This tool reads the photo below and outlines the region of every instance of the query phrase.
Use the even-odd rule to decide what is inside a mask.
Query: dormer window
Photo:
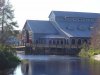
[[[71,21],[73,19],[70,17],[66,17],[65,15],[64,20],[67,21]]]

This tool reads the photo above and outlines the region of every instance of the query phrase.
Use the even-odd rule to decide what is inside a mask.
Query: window
[[[49,44],[52,44],[52,40],[49,40]]]
[[[64,17],[65,21],[70,21],[68,22],[72,21],[72,17],[68,17],[66,16]]]
[[[57,40],[57,44],[59,44],[59,40]]]
[[[61,40],[61,44],[63,44],[63,40]]]
[[[66,41],[66,44],[69,44],[68,38]]]
[[[38,44],[38,40],[36,40],[35,43]]]
[[[64,44],[66,44],[66,40],[64,40]]]
[[[86,20],[83,18],[78,18],[79,23],[80,22],[84,22]]]
[[[73,21],[77,21],[77,18],[73,18]]]
[[[56,40],[53,40],[53,44],[56,44],[55,41]]]
[[[71,39],[73,40],[71,41],[73,46],[75,43],[75,39]]]
[[[81,45],[81,39],[78,39],[78,45]]]

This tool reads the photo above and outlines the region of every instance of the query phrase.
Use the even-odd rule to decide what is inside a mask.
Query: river
[[[72,56],[66,56],[50,55],[18,55],[18,57],[20,57],[23,61],[22,63],[17,66],[14,72],[14,74],[9,74],[12,75],[100,75],[100,62],[96,62],[96,61],[85,58],[78,57]]]

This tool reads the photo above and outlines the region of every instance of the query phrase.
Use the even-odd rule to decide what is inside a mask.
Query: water
[[[19,65],[17,67],[15,70],[13,75],[100,75],[100,63],[94,61],[90,61],[89,59],[77,57],[65,56],[48,55],[25,55],[27,56],[23,55],[18,55],[22,60],[26,60],[24,61]]]

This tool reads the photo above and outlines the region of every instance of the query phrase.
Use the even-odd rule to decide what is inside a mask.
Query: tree
[[[5,75],[1,73],[3,72],[1,71],[4,71],[4,73],[10,73],[9,72],[10,67],[11,69],[17,66],[18,63],[19,65],[20,60],[19,59],[16,55],[16,53],[14,49],[15,48],[10,47],[12,46],[6,45],[6,43],[7,39],[13,35],[16,33],[14,32],[19,33],[15,31],[14,28],[14,27],[18,27],[17,24],[16,20],[15,22],[14,19],[14,12],[13,14],[14,10],[12,10],[12,6],[9,2],[4,6],[3,7],[3,8],[1,12],[0,13],[0,28],[1,26],[0,33],[0,75]],[[8,72],[7,71],[8,69]]]
[[[5,43],[5,42],[8,37],[14,35],[12,34],[16,34],[14,32],[14,28],[19,26],[17,24],[17,23],[18,22],[14,21],[14,9],[13,11],[12,6],[9,2],[3,7],[2,12],[0,15],[1,19],[0,20],[0,26],[2,30],[1,31],[0,36],[1,34],[0,39],[0,43]]]

